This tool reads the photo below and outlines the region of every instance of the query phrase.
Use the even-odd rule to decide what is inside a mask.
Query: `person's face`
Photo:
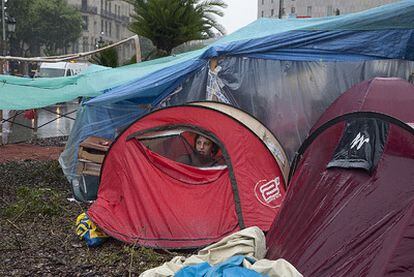
[[[199,136],[196,141],[196,150],[199,154],[204,156],[208,156],[208,157],[212,155],[212,150],[213,142],[208,139],[204,137],[200,136]]]

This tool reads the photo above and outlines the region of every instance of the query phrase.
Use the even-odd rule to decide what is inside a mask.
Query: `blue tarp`
[[[151,102],[156,99],[162,94],[167,94],[176,88],[171,84],[178,85],[177,81],[199,69],[209,59],[222,56],[230,56],[243,55],[248,57],[281,60],[314,61],[346,61],[384,59],[399,59],[414,60],[414,0],[409,0],[387,5],[361,12],[324,18],[288,19],[272,19],[262,18],[202,49],[188,54],[161,69],[115,88],[108,92],[91,100],[86,104],[111,103],[127,99],[141,98],[146,102]],[[171,88],[166,90],[165,86]]]
[[[251,263],[254,264],[255,260],[251,257],[239,256],[233,256],[227,260],[214,266],[210,265],[206,262],[191,266],[185,267],[179,271],[174,275],[177,277],[228,277],[232,276],[247,277],[259,277],[264,276],[259,273],[253,270],[248,269],[243,267],[243,260],[246,259]]]
[[[119,78],[123,80],[101,91],[101,95],[83,103],[77,115],[77,120],[70,137],[65,151],[61,156],[60,162],[67,176],[76,176],[77,149],[80,142],[87,137],[93,135],[114,138],[117,131],[134,121],[140,115],[149,111],[141,105],[146,103],[155,108],[165,97],[181,90],[173,103],[178,104],[193,100],[202,100],[205,95],[209,59],[219,57],[224,68],[220,76],[226,90],[233,100],[232,104],[252,113],[265,123],[270,130],[277,132],[282,125],[286,143],[283,146],[293,152],[306,134],[312,123],[337,96],[351,85],[361,81],[365,78],[379,76],[395,76],[405,78],[411,69],[411,63],[402,63],[414,60],[414,0],[408,0],[357,13],[324,18],[296,19],[272,19],[262,18],[200,50],[126,67],[102,71],[97,73],[105,82],[112,71],[119,74]],[[124,77],[122,71],[132,76],[137,69],[136,78]],[[93,79],[94,74],[87,74],[88,79]],[[281,104],[283,109],[275,110]]]

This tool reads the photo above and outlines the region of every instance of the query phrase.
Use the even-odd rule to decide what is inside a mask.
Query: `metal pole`
[[[3,4],[5,4],[4,0],[2,0],[1,6],[2,10],[2,44],[1,42],[2,48],[2,55],[5,55],[4,51],[5,47],[4,45],[5,43],[6,38],[5,27],[5,8],[4,10],[5,5]],[[4,129],[3,122],[3,112],[4,111],[0,110],[0,145],[4,144],[3,143],[3,127]],[[1,63],[2,73],[4,73],[3,70],[4,66],[2,61]]]
[[[135,49],[136,53],[136,61],[137,63],[141,62],[142,57],[141,56],[141,50],[140,43],[138,35],[134,36]]]
[[[284,0],[279,0],[279,11],[278,18],[281,19],[282,17],[282,13],[284,4]]]
[[[3,145],[3,112],[4,111],[0,110],[0,146]]]
[[[6,1],[2,0],[2,5],[1,3],[2,9],[2,38],[5,43],[6,38],[5,23],[5,2]],[[1,49],[4,51],[5,48]],[[5,53],[2,53],[4,54],[5,54]]]

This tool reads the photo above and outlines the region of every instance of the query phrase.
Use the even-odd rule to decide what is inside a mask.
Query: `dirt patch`
[[[63,147],[44,147],[40,149],[33,146],[25,148],[26,145],[18,144],[0,148],[2,162],[0,168],[0,276],[129,276],[136,276],[148,269],[159,265],[173,257],[172,253],[162,253],[132,245],[127,245],[111,238],[98,248],[88,248],[84,242],[79,240],[75,233],[75,220],[78,215],[87,210],[88,205],[67,201],[72,195],[69,184],[63,175],[58,163],[55,159]],[[19,152],[12,152],[18,146]],[[18,153],[25,149],[24,155]]]
[[[47,146],[47,147],[22,143],[20,144],[12,144],[4,145],[0,146],[0,163],[15,161],[34,160],[42,161],[40,160],[57,160],[64,148],[61,146]]]

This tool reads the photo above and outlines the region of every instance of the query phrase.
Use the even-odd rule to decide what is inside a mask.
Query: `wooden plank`
[[[89,175],[98,176],[100,175],[101,165],[102,164],[99,164],[84,160],[79,160],[78,165],[78,169],[77,167],[78,174]]]
[[[80,159],[82,159],[90,161],[97,163],[102,164],[105,156],[105,152],[94,149],[84,148],[86,147],[80,147],[78,157]]]
[[[98,137],[91,136],[84,140],[80,145],[81,146],[85,148],[87,148],[99,150],[105,152],[107,152],[112,141],[110,140]]]

